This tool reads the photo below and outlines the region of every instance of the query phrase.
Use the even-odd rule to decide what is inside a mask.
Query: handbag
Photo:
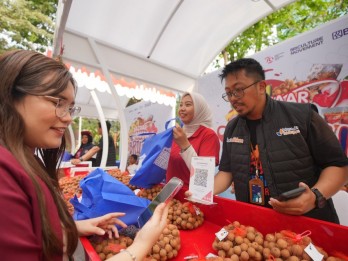
[[[137,217],[143,212],[150,202],[148,199],[137,197],[131,189],[124,184],[101,169],[99,167],[79,182],[82,190],[82,198],[80,203],[76,196],[70,200],[75,210],[73,216],[74,220],[81,220],[98,217],[113,212],[123,212],[127,215],[118,218],[128,225],[133,225],[137,224]]]
[[[174,118],[169,120],[165,124],[165,131],[159,133],[147,138],[144,140],[139,159],[139,165],[138,169],[135,174],[130,181],[130,184],[136,186],[143,188],[150,188],[157,184],[161,183],[165,178],[171,150],[173,139],[173,128],[175,127],[168,128],[169,123],[172,121],[179,120],[182,127],[182,123],[179,118]]]

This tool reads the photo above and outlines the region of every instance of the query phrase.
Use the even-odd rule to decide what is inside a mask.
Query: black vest
[[[267,96],[266,107],[261,122],[258,126],[256,132],[260,154],[260,158],[271,196],[274,197],[288,190],[298,187],[299,182],[305,182],[310,188],[317,182],[321,170],[314,164],[309,145],[308,140],[311,112],[311,107],[307,104],[302,104],[276,101]],[[230,121],[227,125],[224,138],[224,150],[227,150],[230,157],[230,172],[232,172],[235,185],[236,200],[247,202],[249,201],[249,192],[248,188],[250,159],[250,134],[245,119],[241,117],[237,117]],[[314,209],[305,215],[333,222],[338,222],[338,218],[331,199],[330,199],[325,209]]]

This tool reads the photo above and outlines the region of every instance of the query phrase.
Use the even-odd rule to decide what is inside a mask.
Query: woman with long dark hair
[[[126,225],[117,218],[125,213],[111,213],[101,217],[75,222],[70,215],[64,202],[58,183],[57,167],[65,150],[65,143],[64,134],[72,120],[72,116],[81,111],[74,103],[77,88],[71,74],[63,64],[34,51],[17,50],[5,53],[0,56],[0,206],[2,210],[0,217],[0,246],[1,260],[48,260],[53,261],[70,260],[76,248],[78,237],[94,234],[104,235],[106,233],[118,235],[115,224]],[[166,223],[167,209],[163,205],[157,209],[154,217],[137,236],[133,244],[127,251],[110,260],[134,260],[134,256],[140,258],[146,255],[160,234]],[[150,238],[146,238],[145,234],[149,234]]]

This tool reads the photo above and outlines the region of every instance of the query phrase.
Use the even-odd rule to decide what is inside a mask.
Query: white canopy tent
[[[145,1],[135,0],[101,0],[97,2],[92,0],[59,0],[53,55],[62,55],[63,61],[79,68],[83,67],[92,72],[98,70],[105,76],[105,80],[110,87],[111,98],[96,92],[94,99],[90,91],[78,91],[77,103],[83,107],[85,113],[98,114],[102,124],[104,135],[106,135],[104,120],[106,114],[118,118],[121,124],[121,169],[125,169],[127,156],[127,134],[125,117],[123,111],[125,104],[125,99],[118,95],[112,77],[123,78],[134,81],[139,85],[181,92],[193,89],[197,78],[201,76],[208,66],[221,50],[235,37],[260,19],[290,3],[295,0],[149,0]],[[102,109],[94,110],[90,108],[99,103]],[[105,165],[106,155],[103,155],[102,166]],[[104,139],[104,148],[107,148],[107,139]]]

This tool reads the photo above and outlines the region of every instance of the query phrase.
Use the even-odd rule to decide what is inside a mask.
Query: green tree
[[[46,50],[46,47],[52,45],[52,42],[54,30],[54,22],[58,0],[0,0],[0,53],[10,49],[28,49],[42,52]]]
[[[223,58],[226,65],[229,62],[246,56],[246,55],[260,51],[265,48],[314,28],[319,25],[344,15],[348,13],[348,0],[298,0],[291,4],[264,18],[246,30],[234,39],[221,53],[214,62],[216,68],[220,67],[218,60]]]

